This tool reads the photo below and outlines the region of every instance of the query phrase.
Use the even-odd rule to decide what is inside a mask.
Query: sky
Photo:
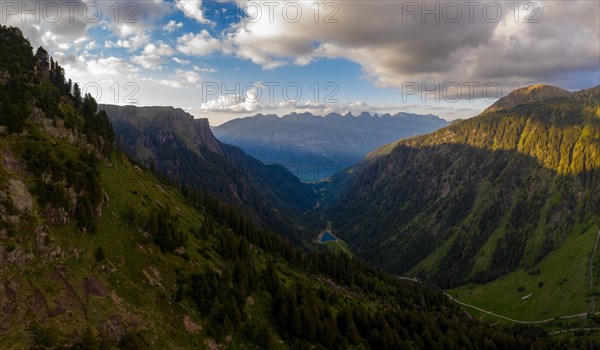
[[[80,0],[38,1],[1,1],[0,5],[0,24],[19,27],[35,48],[42,45],[65,69],[66,74],[102,103],[143,106],[166,105],[181,108],[216,125],[232,119],[257,114],[283,114],[307,111],[317,115],[332,113],[388,113],[407,112],[437,115],[448,120],[472,117],[514,89],[533,84],[553,84],[573,91],[600,85],[600,2],[595,0],[575,1],[345,1],[189,1],[185,0],[103,1]]]

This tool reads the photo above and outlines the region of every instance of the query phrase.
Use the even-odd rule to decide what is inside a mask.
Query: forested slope
[[[600,115],[598,107],[599,87],[564,96],[564,90],[548,87],[549,93],[539,92],[545,87],[538,87],[535,93],[546,97],[540,101],[523,98],[521,92],[515,92],[526,102],[514,105],[501,101],[497,104],[510,106],[486,112],[477,117],[456,123],[429,135],[399,141],[373,152],[360,164],[346,172],[338,174],[321,188],[326,197],[341,198],[330,210],[336,230],[364,258],[397,273],[411,272],[434,281],[442,287],[456,286],[470,281],[487,282],[518,268],[532,269],[551,252],[559,247],[569,238],[585,231],[600,219]]]

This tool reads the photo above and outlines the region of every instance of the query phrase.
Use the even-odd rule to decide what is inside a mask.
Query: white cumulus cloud
[[[204,12],[202,8],[202,1],[198,0],[197,1],[181,0],[175,0],[175,7],[181,11],[182,11],[185,16],[189,18],[193,19],[200,23],[205,24],[213,24],[215,23],[207,19],[206,18]]]
[[[178,29],[183,27],[183,23],[172,20],[170,20],[167,24],[163,26],[163,30],[169,33],[171,33]]]
[[[181,52],[188,55],[201,56],[206,56],[220,49],[221,49],[222,45],[220,41],[210,35],[207,30],[203,30],[196,34],[190,33],[185,34],[177,39],[177,49]]]

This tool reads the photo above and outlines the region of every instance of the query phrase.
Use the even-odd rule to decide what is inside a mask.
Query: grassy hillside
[[[538,321],[573,315],[585,314],[591,310],[591,296],[597,294],[598,288],[598,271],[593,272],[594,281],[590,289],[589,261],[600,228],[599,224],[586,228],[582,228],[580,233],[566,242],[559,248],[548,255],[533,272],[519,269],[487,284],[481,285],[469,284],[448,292],[461,301],[510,318],[523,321]],[[595,254],[593,263],[598,264],[600,257]]]
[[[186,265],[181,256],[160,254],[160,250],[134,226],[128,225],[124,216],[126,207],[132,206],[139,216],[145,215],[148,208],[156,206],[158,202],[180,209],[191,225],[200,225],[202,217],[183,203],[183,198],[176,191],[163,185],[146,172],[136,169],[125,158],[119,157],[106,162],[101,168],[101,177],[110,204],[103,209],[103,214],[98,221],[97,233],[93,235],[84,234],[74,225],[50,228],[45,239],[65,251],[65,255],[50,263],[37,256],[33,263],[20,267],[10,266],[0,266],[4,280],[16,286],[14,300],[10,299],[11,294],[5,289],[5,296],[16,305],[16,310],[5,314],[5,335],[1,341],[1,348],[27,348],[32,345],[46,342],[49,346],[74,343],[90,331],[99,342],[118,343],[130,335],[143,337],[145,341],[163,347],[168,345],[167,339],[181,339],[181,344],[201,344],[192,332],[187,332],[183,326],[184,317],[189,316],[198,323],[199,316],[193,309],[187,310],[171,302],[171,296],[176,277],[173,267]],[[197,258],[199,265],[208,268],[207,259]],[[193,251],[189,253],[196,257],[197,253]],[[104,252],[100,258],[99,249]]]

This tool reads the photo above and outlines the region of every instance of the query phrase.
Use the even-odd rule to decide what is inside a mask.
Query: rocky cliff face
[[[314,219],[305,214],[316,205],[316,196],[310,187],[300,182],[291,172],[279,165],[266,165],[236,147],[222,143],[215,138],[206,119],[197,119],[182,110],[169,107],[145,107],[101,105],[112,121],[117,137],[117,145],[132,157],[148,165],[152,164],[167,177],[191,188],[200,188],[241,209],[265,227],[284,232],[296,238],[303,233],[319,230],[319,223],[313,224]]]
[[[66,257],[60,247],[48,239],[48,229],[42,224],[37,223],[33,217],[38,206],[27,186],[19,177],[29,176],[23,164],[14,158],[8,150],[4,148],[1,168],[3,177],[6,181],[4,186],[0,186],[0,265],[16,265],[23,266],[37,261],[42,262],[54,261]],[[65,219],[61,224],[68,224],[70,220],[70,214],[65,212],[63,215]],[[63,208],[53,208],[58,211]]]
[[[201,150],[204,149],[217,154],[223,154],[223,152],[218,141],[214,136],[211,130],[208,119],[204,118],[196,119],[179,108],[176,114],[171,117],[171,123],[176,126],[178,132],[188,139]]]
[[[132,126],[134,131],[141,131],[149,133],[148,135],[139,135],[145,139],[153,136],[149,132],[158,132],[157,140],[161,142],[174,142],[177,137],[182,137],[191,142],[195,147],[198,152],[207,150],[214,153],[223,154],[218,142],[212,133],[209,123],[207,119],[196,119],[192,116],[181,109],[170,107],[143,107],[127,106],[99,105],[100,109],[106,110],[113,123],[119,125],[123,125],[127,124]],[[125,139],[135,138],[137,136],[133,134],[121,137]]]

